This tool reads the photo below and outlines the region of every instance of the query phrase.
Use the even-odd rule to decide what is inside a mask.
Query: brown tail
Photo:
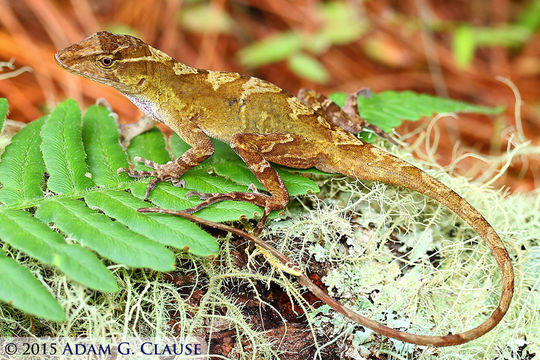
[[[461,344],[477,338],[486,333],[496,326],[508,310],[513,295],[514,283],[514,276],[510,258],[506,249],[500,238],[493,228],[476,209],[455,192],[423,171],[404,161],[377,148],[366,144],[359,146],[350,146],[342,147],[341,155],[335,163],[339,164],[340,169],[331,169],[362,180],[372,180],[400,186],[416,191],[434,199],[455,213],[474,229],[487,244],[495,258],[502,274],[502,292],[499,305],[485,322],[474,328],[462,333],[443,336],[435,336],[417,335],[399,331],[385,326],[348,311],[345,315],[373,330],[386,336],[400,340],[421,345],[447,346]]]

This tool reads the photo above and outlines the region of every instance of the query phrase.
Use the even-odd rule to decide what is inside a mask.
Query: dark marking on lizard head
[[[55,58],[58,64],[67,70],[73,73],[113,87],[124,93],[136,93],[143,90],[144,80],[148,71],[150,61],[157,62],[164,59],[156,57],[157,50],[153,49],[141,40],[129,35],[117,35],[102,30],[72,45],[57,52]]]

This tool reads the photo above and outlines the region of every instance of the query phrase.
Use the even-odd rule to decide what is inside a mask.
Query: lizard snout
[[[55,59],[58,64],[62,67],[68,70],[73,70],[73,65],[79,61],[81,57],[78,52],[74,45],[73,45],[57,51],[55,55]]]
[[[89,51],[89,49],[83,47],[78,43],[57,51],[55,55],[55,59],[58,64],[59,65],[70,72],[80,75],[87,76],[96,76],[94,68],[92,65],[92,61],[94,60],[96,52],[95,50]]]
[[[67,68],[66,64],[65,66],[66,54],[66,49],[62,49],[58,51],[57,51],[55,55],[55,59],[57,63],[61,66],[65,68]]]

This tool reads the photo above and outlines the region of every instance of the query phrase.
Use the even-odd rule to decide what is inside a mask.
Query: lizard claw
[[[357,97],[362,96],[366,98],[371,98],[372,96],[371,90],[368,88],[363,88],[358,90],[353,94],[357,99]]]
[[[177,180],[179,179],[171,179],[171,183],[176,187],[185,188],[186,184],[185,180],[183,179]]]

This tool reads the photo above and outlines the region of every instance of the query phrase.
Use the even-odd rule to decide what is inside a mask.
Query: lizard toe
[[[150,192],[156,187],[158,183],[162,181],[161,179],[156,177],[157,178],[152,179],[147,185],[147,188],[146,188],[144,200],[147,200],[149,197]]]
[[[123,172],[127,173],[130,177],[137,178],[149,176],[155,176],[155,172],[152,171],[136,170],[128,168],[118,168],[117,170],[117,174],[123,173]]]
[[[171,183],[176,187],[185,188],[186,184],[185,180],[183,179],[171,179]]]
[[[157,163],[153,161],[137,156],[136,156],[132,159],[136,162],[139,162],[144,164],[144,165],[153,169],[156,169],[160,164]]]
[[[203,193],[195,191],[188,191],[185,196],[186,196],[186,199],[188,199],[193,196],[198,197],[202,200],[205,200],[216,196],[216,194],[208,193]]]

